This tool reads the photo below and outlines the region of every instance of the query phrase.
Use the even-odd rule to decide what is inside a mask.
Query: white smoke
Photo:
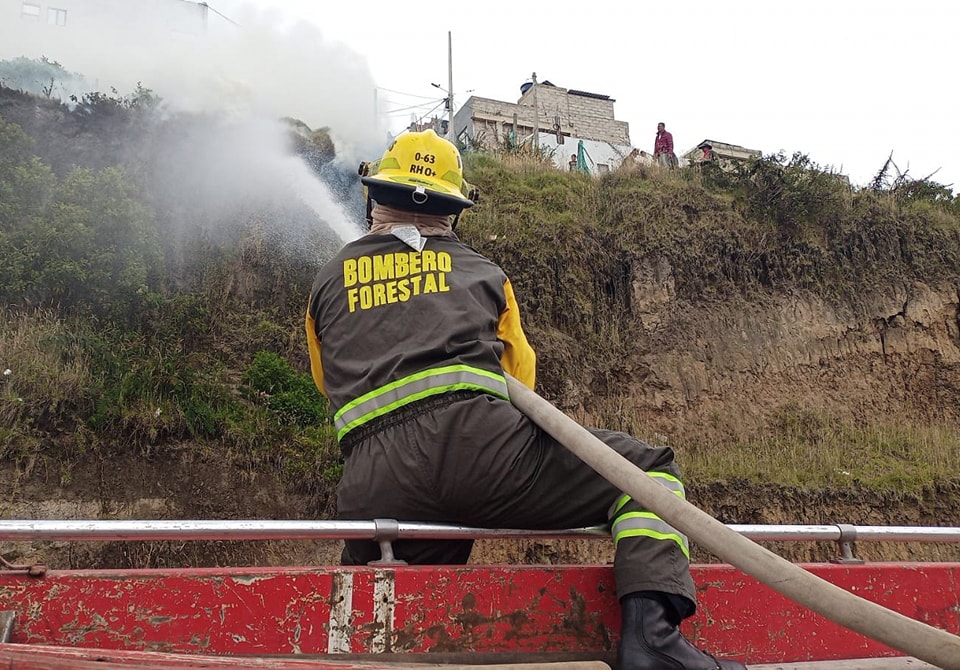
[[[236,14],[182,0],[153,0],[144,3],[125,0],[102,0],[73,4],[64,27],[49,27],[44,20],[35,23],[3,21],[0,31],[0,59],[44,57],[84,76],[99,92],[131,93],[139,83],[161,96],[174,109],[188,111],[228,111],[236,115],[296,117],[314,129],[326,126],[349,145],[364,146],[385,136],[375,119],[375,86],[366,59],[308,22],[287,20],[274,11],[260,11],[249,5],[225,2]]]
[[[0,27],[0,59],[45,57],[82,76],[92,91],[127,96],[140,85],[158,95],[167,111],[201,113],[228,120],[233,128],[218,138],[194,147],[190,156],[194,171],[206,164],[215,172],[196,178],[216,186],[212,190],[230,192],[233,183],[245,185],[236,195],[244,198],[265,190],[291,189],[346,241],[356,236],[357,225],[304,162],[294,157],[277,120],[286,116],[300,120],[312,129],[329,128],[340,165],[356,165],[360,159],[379,154],[387,131],[378,125],[374,106],[375,85],[365,58],[327,36],[317,26],[230,1],[210,6],[179,0],[155,0],[135,3],[128,0],[100,0],[90,3],[68,3],[67,25],[55,33],[44,24]],[[83,13],[95,5],[105,5],[96,13],[95,21]],[[202,154],[205,147],[217,153]]]
[[[218,230],[240,224],[251,209],[276,212],[298,201],[311,210],[317,217],[284,217],[281,232],[290,242],[301,243],[310,238],[310,229],[317,225],[317,219],[326,224],[345,243],[361,235],[358,212],[349,212],[304,160],[291,153],[289,129],[272,119],[223,120],[213,123],[201,117],[195,124],[180,123],[175,125],[176,136],[158,139],[158,145],[153,151],[157,161],[154,187],[168,199],[175,199],[177,208],[189,210],[188,219],[202,221],[209,231],[219,237]]]

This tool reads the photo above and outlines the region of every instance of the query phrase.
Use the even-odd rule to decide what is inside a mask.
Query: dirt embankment
[[[758,410],[791,401],[846,414],[849,419],[872,420],[897,414],[953,422],[960,420],[960,327],[957,285],[930,286],[916,282],[890,287],[885,293],[864,295],[861,304],[837,306],[811,294],[788,294],[768,303],[725,305],[711,313],[700,312],[679,318],[660,341],[676,343],[665,353],[645,357],[660,390],[638,391],[645,403],[656,408],[675,407],[683,411],[709,411],[719,404],[729,410],[734,398]]]
[[[720,414],[735,415],[745,426],[790,401],[867,422],[894,416],[956,424],[960,419],[960,330],[956,287],[914,284],[841,310],[813,297],[796,294],[768,304],[721,305],[709,311],[681,312],[670,298],[669,282],[653,285],[634,284],[640,307],[635,357],[624,364],[616,393],[636,414],[664,432]],[[0,469],[1,515],[10,518],[315,518],[331,512],[330,498],[303,496],[282,488],[270,474],[238,471],[188,444],[122,460],[87,454],[70,465],[67,479],[60,464],[42,459]],[[960,525],[960,465],[955,464],[953,482],[934,486],[918,494],[892,496],[849,488],[834,490],[801,490],[772,484],[689,482],[688,499],[727,524]],[[151,542],[112,544],[0,544],[0,550],[9,560],[45,563],[55,567],[324,563],[338,560],[338,542],[205,543]],[[474,562],[605,562],[613,559],[610,542],[586,541],[478,542]],[[873,560],[960,560],[960,545],[859,543],[856,555]],[[611,398],[610,380],[586,369],[558,403],[586,417]],[[771,544],[772,548],[792,560],[828,560],[839,554],[836,544],[803,542]],[[714,560],[695,548],[694,561]]]
[[[686,265],[646,246],[622,244],[627,232],[593,244],[610,252],[607,276],[597,258],[550,259],[537,266],[539,284],[522,272],[535,261],[520,247],[497,254],[496,242],[477,240],[479,249],[503,263],[518,290],[530,335],[541,357],[541,393],[584,422],[670,434],[695,426],[698,439],[708,445],[733,425],[741,432],[764,426],[778,409],[791,402],[862,426],[902,419],[905,424],[960,427],[960,270],[942,269],[937,280],[902,279],[866,285],[857,297],[831,301],[811,291],[770,288],[712,300],[695,299],[698,257],[688,253]],[[271,473],[241,470],[193,444],[167,444],[145,455],[107,456],[77,449],[67,463],[44,455],[25,462],[0,464],[0,516],[11,518],[317,518],[331,513],[330,495],[305,496],[280,485]],[[688,481],[688,499],[728,524],[768,523],[960,526],[960,455],[953,455],[937,484],[912,495],[883,495],[850,487],[834,490],[804,490],[767,483]],[[314,563],[336,561],[337,543],[149,543],[110,544],[0,544],[0,554],[16,562],[43,562],[53,567]],[[61,175],[80,164],[97,169],[148,149],[135,125],[118,124],[112,113],[80,117],[7,90],[0,95],[0,113],[37,139],[36,151]],[[607,541],[478,543],[474,561],[608,561],[612,555]],[[859,545],[856,552],[866,559],[960,559],[960,545]],[[879,258],[899,258],[917,250],[891,234],[888,247],[846,248],[842,252],[869,267]],[[837,553],[833,545],[803,543],[776,546],[787,558],[826,561]],[[561,333],[563,324],[548,325],[552,305],[583,317],[578,335]],[[617,341],[602,352],[586,351],[582,341],[599,329]],[[718,200],[708,210],[721,218],[736,215]],[[684,221],[688,205],[663,209]],[[712,260],[728,261],[735,239]],[[728,275],[750,274],[751,268],[735,266]],[[583,275],[564,275],[574,266],[585,270]],[[885,276],[917,277],[917,273],[891,273]],[[710,560],[695,549],[694,560]]]

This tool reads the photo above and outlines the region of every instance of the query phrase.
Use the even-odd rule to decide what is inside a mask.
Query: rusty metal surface
[[[20,604],[21,616],[12,638],[14,642],[159,651],[254,654],[423,652],[541,651],[552,641],[574,652],[610,648],[610,626],[617,615],[608,571],[586,570],[568,571],[510,568],[410,568],[393,570],[342,569],[246,571],[202,570],[167,573],[150,572],[104,573],[51,573],[43,580],[0,576],[0,598]]]
[[[704,566],[698,573],[698,596],[701,606],[697,616],[690,620],[690,638],[710,648],[751,663],[801,662],[903,656],[885,645],[848,630],[794,603],[778,593],[731,568]],[[859,565],[814,564],[805,567],[815,574],[859,596],[912,618],[954,634],[960,634],[960,563],[875,563]]]
[[[119,670],[123,668],[151,668],[155,670],[179,668],[206,668],[228,670],[394,670],[401,667],[414,669],[441,668],[448,670],[609,670],[611,666],[600,661],[491,664],[448,663],[450,664],[400,662],[395,659],[389,662],[363,661],[336,661],[316,658],[218,657],[112,650],[104,652],[72,648],[0,645],[0,666],[7,670]],[[750,665],[748,670],[936,670],[934,666],[912,658],[865,659],[778,664]]]
[[[365,662],[397,657],[415,662],[513,655],[514,659],[564,653],[571,660],[610,659],[619,637],[619,613],[610,566],[453,566],[448,567],[215,569],[160,571],[51,571],[39,579],[20,573],[0,573],[0,604],[17,614],[12,643],[94,649],[199,654],[207,658],[226,655],[315,655],[328,661]],[[801,608],[727,565],[693,567],[700,603],[699,612],[683,625],[690,640],[718,655],[753,664],[887,657],[902,655]],[[837,565],[819,564],[806,567],[830,582],[911,617],[956,634],[960,631],[960,564],[891,564]]]
[[[441,667],[445,670],[562,670],[610,670],[610,666],[598,661],[483,665],[467,664],[411,664],[407,662],[348,661],[311,658],[228,657],[195,656],[154,652],[139,652],[115,650],[95,651],[63,647],[41,647],[21,645],[0,645],[0,666],[6,670],[119,670],[123,668],[149,668],[155,670],[201,668],[232,670],[395,670],[400,668],[423,669]]]
[[[22,645],[0,645],[0,666],[6,670],[120,670],[124,668],[180,669],[199,668],[222,669],[299,670],[396,670],[396,666],[374,663],[319,661],[303,659],[236,658],[112,650],[103,652],[65,647],[41,647]]]

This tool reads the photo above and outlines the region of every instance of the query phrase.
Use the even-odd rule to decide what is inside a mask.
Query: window
[[[41,9],[40,5],[27,2],[22,3],[22,18],[30,20],[38,20],[41,13]]]
[[[60,26],[65,26],[66,22],[67,12],[66,10],[53,8],[52,7],[48,9],[48,24]]]

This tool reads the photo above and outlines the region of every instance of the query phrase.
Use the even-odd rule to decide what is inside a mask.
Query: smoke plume
[[[0,27],[0,59],[45,58],[61,64],[66,72],[83,76],[56,89],[65,100],[91,90],[125,97],[139,86],[162,98],[162,112],[218,118],[225,126],[213,136],[171,143],[170,168],[189,175],[194,185],[203,184],[208,207],[281,197],[294,194],[345,241],[359,234],[357,214],[336,201],[340,198],[301,160],[293,156],[282,118],[294,118],[312,129],[328,128],[338,156],[327,172],[339,178],[354,171],[359,159],[379,155],[386,132],[375,120],[373,79],[364,58],[326,35],[314,25],[229,2],[222,8],[177,0],[117,3],[117,12],[85,17],[82,3],[72,5],[60,32],[51,31],[43,19],[32,25]]]

